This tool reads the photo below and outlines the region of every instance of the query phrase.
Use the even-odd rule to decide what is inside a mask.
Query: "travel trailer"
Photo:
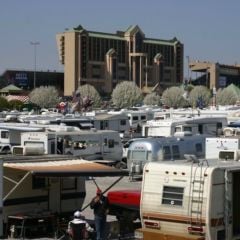
[[[218,158],[219,154],[220,151],[225,150],[240,150],[240,130],[239,128],[227,127],[223,129],[223,135],[218,137],[207,137],[206,140],[206,159],[214,159]]]
[[[92,117],[92,121],[94,128],[96,128],[98,130],[111,130],[118,131],[123,139],[124,136],[124,133],[129,131],[130,127],[130,125],[128,117],[124,114],[115,114],[101,113],[97,113]],[[88,113],[86,116],[90,116]]]
[[[120,163],[122,159],[123,148],[122,146],[121,139],[118,132],[110,130],[104,130],[100,131],[94,130],[84,130],[86,131],[68,132],[61,131],[51,132],[34,132],[22,133],[21,138],[21,146],[13,146],[12,153],[15,155],[23,155],[30,152],[41,152],[44,154],[67,154],[75,156],[80,156],[85,159],[90,160],[107,160],[114,165],[116,165]]]
[[[10,230],[13,235],[21,232],[22,236],[17,239],[24,239],[24,232],[30,230],[36,231],[37,227],[40,235],[44,229],[40,226],[46,215],[57,218],[71,216],[76,209],[81,209],[86,195],[85,177],[120,176],[126,175],[124,171],[114,168],[84,160],[72,156],[48,155],[40,155],[36,156],[6,156],[0,159],[0,205],[1,209],[0,216],[0,237],[11,234],[5,230]],[[10,226],[8,220],[19,219],[30,219],[38,216],[39,221],[31,222],[31,229],[25,229],[21,226],[14,224]]]
[[[64,115],[60,114],[50,114],[48,113],[44,115],[23,115],[19,116],[19,121],[25,123],[32,123],[48,125],[52,124],[56,125],[60,125],[60,124],[68,126],[77,127],[80,129],[84,130],[88,130],[92,128],[93,128],[93,124],[91,118],[84,116],[72,114],[68,114]]]
[[[127,159],[127,165],[129,172],[130,179],[141,178],[143,172],[143,168],[145,164],[149,162],[162,161],[166,161],[179,160],[184,158],[184,154],[193,154],[199,157],[204,157],[205,153],[205,135],[187,136],[180,136],[178,137],[167,137],[138,139],[132,142],[128,148]]]
[[[227,118],[219,116],[210,117],[206,116],[195,116],[193,117],[184,117],[172,118],[160,120],[153,120],[147,121],[147,123],[143,125],[142,130],[142,136],[148,137],[149,136],[173,136],[177,132],[191,132],[192,135],[199,134],[203,134],[211,136],[216,136],[220,134],[223,128],[227,126]]]
[[[187,161],[150,162],[145,165],[143,173],[143,179],[141,192],[140,213],[142,227],[135,232],[136,239],[152,240],[153,239],[195,239],[218,240],[227,240],[240,239],[240,233],[239,229],[240,217],[239,205],[240,187],[239,181],[240,177],[240,162],[235,160],[234,153],[229,151],[227,155],[234,157],[226,159],[224,156],[219,159],[210,161],[202,160],[198,160],[191,155]],[[226,155],[223,151],[220,155]]]

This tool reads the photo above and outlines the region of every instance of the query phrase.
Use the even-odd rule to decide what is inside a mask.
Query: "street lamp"
[[[37,45],[41,44],[38,42],[30,42],[30,44],[34,46],[34,84],[33,84],[35,89],[36,86],[36,67],[37,53]]]

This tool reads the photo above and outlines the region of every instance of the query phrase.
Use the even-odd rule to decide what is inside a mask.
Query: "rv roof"
[[[193,163],[192,161],[184,160],[179,160],[175,161],[171,161],[155,162],[151,162],[146,164],[145,167],[145,172],[146,170],[150,172],[159,171],[160,168],[161,170],[162,171],[169,171],[178,172],[176,171],[186,172],[191,171],[192,166],[193,167],[199,167],[199,163]],[[202,166],[206,167],[208,172],[218,168],[219,169],[240,169],[240,162],[238,161],[221,161],[217,159],[211,159],[210,161],[206,161],[206,160],[201,159],[198,161],[205,161],[204,165]]]

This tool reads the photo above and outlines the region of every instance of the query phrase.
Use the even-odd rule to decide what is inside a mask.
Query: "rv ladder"
[[[200,163],[195,169],[193,175],[192,173],[191,186],[190,204],[190,208],[191,222],[190,221],[191,226],[189,229],[190,232],[194,233],[196,229],[196,232],[202,232],[202,209],[203,205],[204,185],[204,180],[203,163]]]

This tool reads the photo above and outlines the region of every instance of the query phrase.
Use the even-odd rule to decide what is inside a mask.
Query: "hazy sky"
[[[34,47],[29,43],[32,41],[41,43],[37,47],[37,70],[63,71],[63,67],[59,63],[57,53],[56,38],[56,34],[65,30],[65,28],[73,28],[80,24],[88,30],[114,33],[118,30],[125,30],[131,25],[139,25],[146,36],[151,38],[170,39],[177,37],[184,45],[184,62],[187,56],[194,60],[209,61],[230,64],[240,63],[240,30],[239,26],[240,22],[240,0],[164,0],[71,0],[0,0],[0,75],[7,69],[21,69],[34,70]],[[185,63],[185,74],[187,70]]]

